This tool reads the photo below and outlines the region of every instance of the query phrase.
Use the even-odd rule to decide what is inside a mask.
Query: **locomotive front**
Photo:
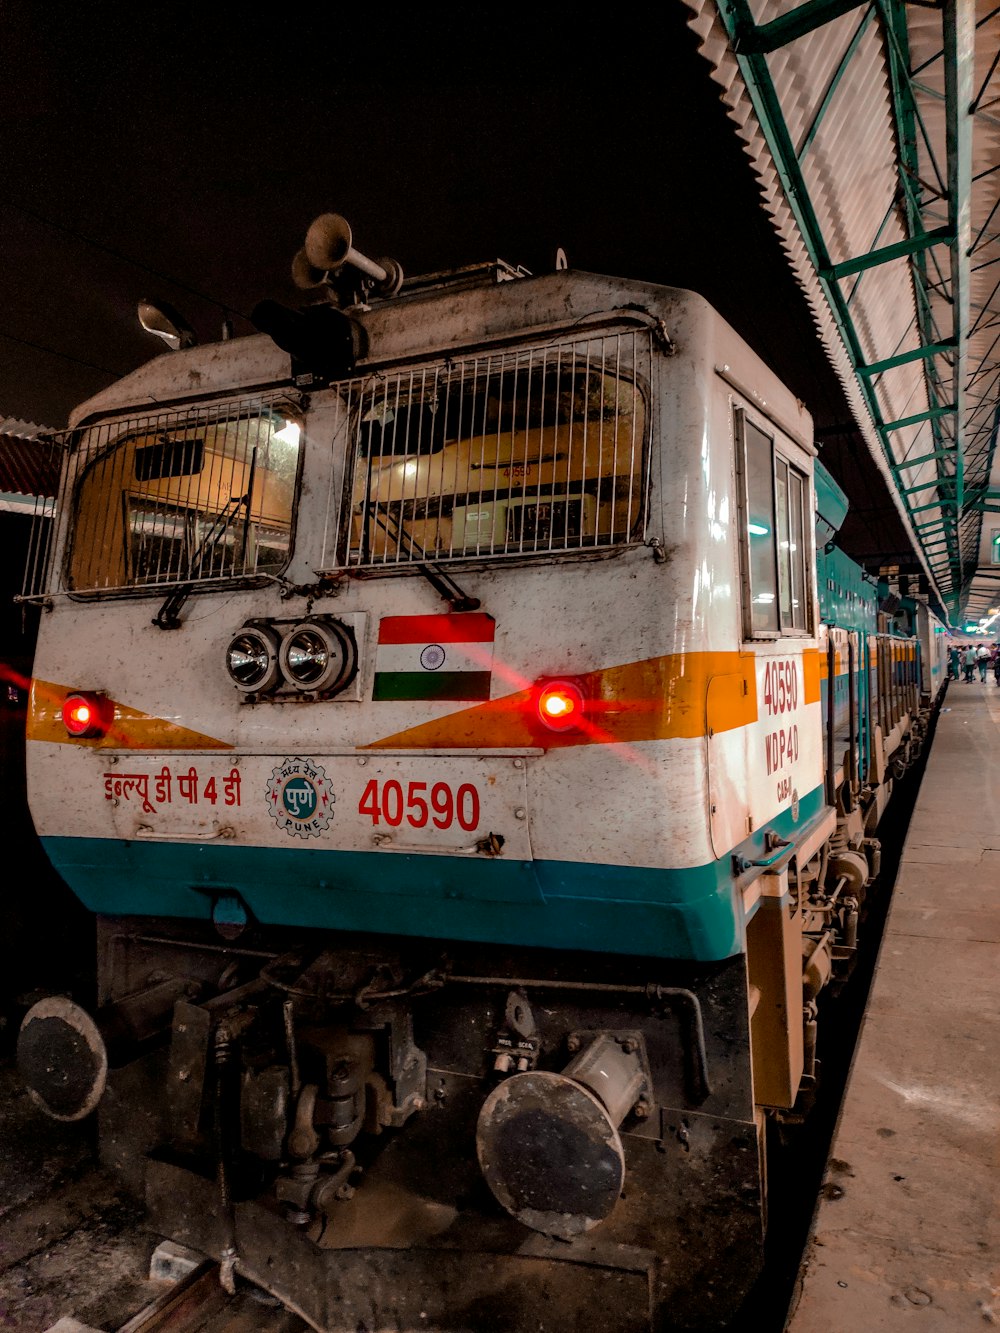
[[[31,813],[53,864],[99,920],[99,1011],[92,1017],[56,996],[28,1014],[18,1061],[38,1103],[67,1120],[99,1107],[103,1158],[145,1191],[155,1229],[221,1258],[227,1282],[239,1273],[275,1292],[321,1330],[381,1325],[526,1328],[567,1326],[600,1303],[602,1329],[718,1326],[738,1304],[760,1265],[764,1207],[759,1079],[781,1082],[750,1038],[761,995],[795,1012],[796,961],[762,903],[787,911],[789,857],[807,865],[827,836],[814,615],[807,418],[701,300],[686,293],[560,271],[537,279],[496,266],[405,286],[399,296],[349,305],[266,319],[272,334],[162,356],[81,408],[67,437],[29,716],[28,773]],[[769,442],[769,541],[784,533],[772,581],[747,541],[756,437]],[[768,942],[748,977],[747,930]]]

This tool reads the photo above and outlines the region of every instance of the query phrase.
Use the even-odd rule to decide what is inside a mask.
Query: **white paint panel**
[[[475,672],[490,671],[493,658],[492,641],[479,644],[443,643],[429,642],[418,644],[378,644],[374,669],[379,672],[425,672],[432,675],[439,671],[454,672]]]

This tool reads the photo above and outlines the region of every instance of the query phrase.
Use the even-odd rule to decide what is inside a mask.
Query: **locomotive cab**
[[[564,270],[534,278],[503,263],[407,283],[394,262],[366,260],[341,220],[323,215],[294,264],[295,281],[321,299],[295,318],[267,306],[258,317],[271,333],[165,354],[82,406],[57,449],[64,477],[38,597],[46,603],[29,709],[28,776],[32,814],[52,863],[99,920],[99,1011],[91,1021],[65,1005],[28,1014],[21,1035],[22,1069],[41,1105],[66,1117],[98,1110],[103,1158],[145,1194],[155,1226],[279,1295],[321,1330],[427,1319],[441,1327],[534,1327],[540,1302],[567,1328],[599,1300],[609,1329],[719,1326],[740,1303],[761,1265],[766,1208],[764,1118],[794,1115],[815,1074],[816,997],[853,947],[845,881],[862,891],[871,877],[872,830],[856,756],[874,737],[858,723],[855,677],[840,708],[838,638],[821,613],[816,578],[814,453],[807,411],[697,295]],[[910,680],[886,679],[901,728]]]

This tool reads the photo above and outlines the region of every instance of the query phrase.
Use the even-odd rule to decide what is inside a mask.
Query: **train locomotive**
[[[337,214],[315,220],[293,265],[303,307],[257,306],[258,334],[164,353],[84,404],[55,441],[62,486],[24,597],[42,605],[26,736],[31,816],[52,864],[97,919],[97,1007],[50,995],[24,1017],[18,1065],[38,1106],[61,1120],[98,1114],[101,1159],[145,1197],[151,1228],[219,1259],[224,1284],[247,1280],[273,1293],[317,1329],[723,1328],[760,1271],[766,1223],[766,1124],[802,1115],[816,1081],[819,994],[851,966],[865,892],[878,868],[878,824],[894,784],[916,758],[943,679],[943,627],[924,605],[914,636],[891,632],[874,584],[834,544],[847,502],[816,456],[808,411],[699,295],[560,268],[537,277],[501,262],[406,280],[395,261],[367,259]]]

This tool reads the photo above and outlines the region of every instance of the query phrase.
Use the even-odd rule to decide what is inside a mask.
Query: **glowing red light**
[[[102,706],[102,701],[95,697],[77,694],[68,696],[62,705],[62,719],[67,731],[71,736],[79,738],[101,736],[105,735],[108,729],[108,709]]]
[[[579,725],[584,711],[584,697],[579,687],[571,682],[561,681],[548,683],[542,686],[537,697],[537,708],[539,717],[545,726],[554,731],[564,731]]]
[[[542,699],[542,708],[550,718],[563,718],[574,711],[577,702],[566,692],[552,691],[545,694]]]

